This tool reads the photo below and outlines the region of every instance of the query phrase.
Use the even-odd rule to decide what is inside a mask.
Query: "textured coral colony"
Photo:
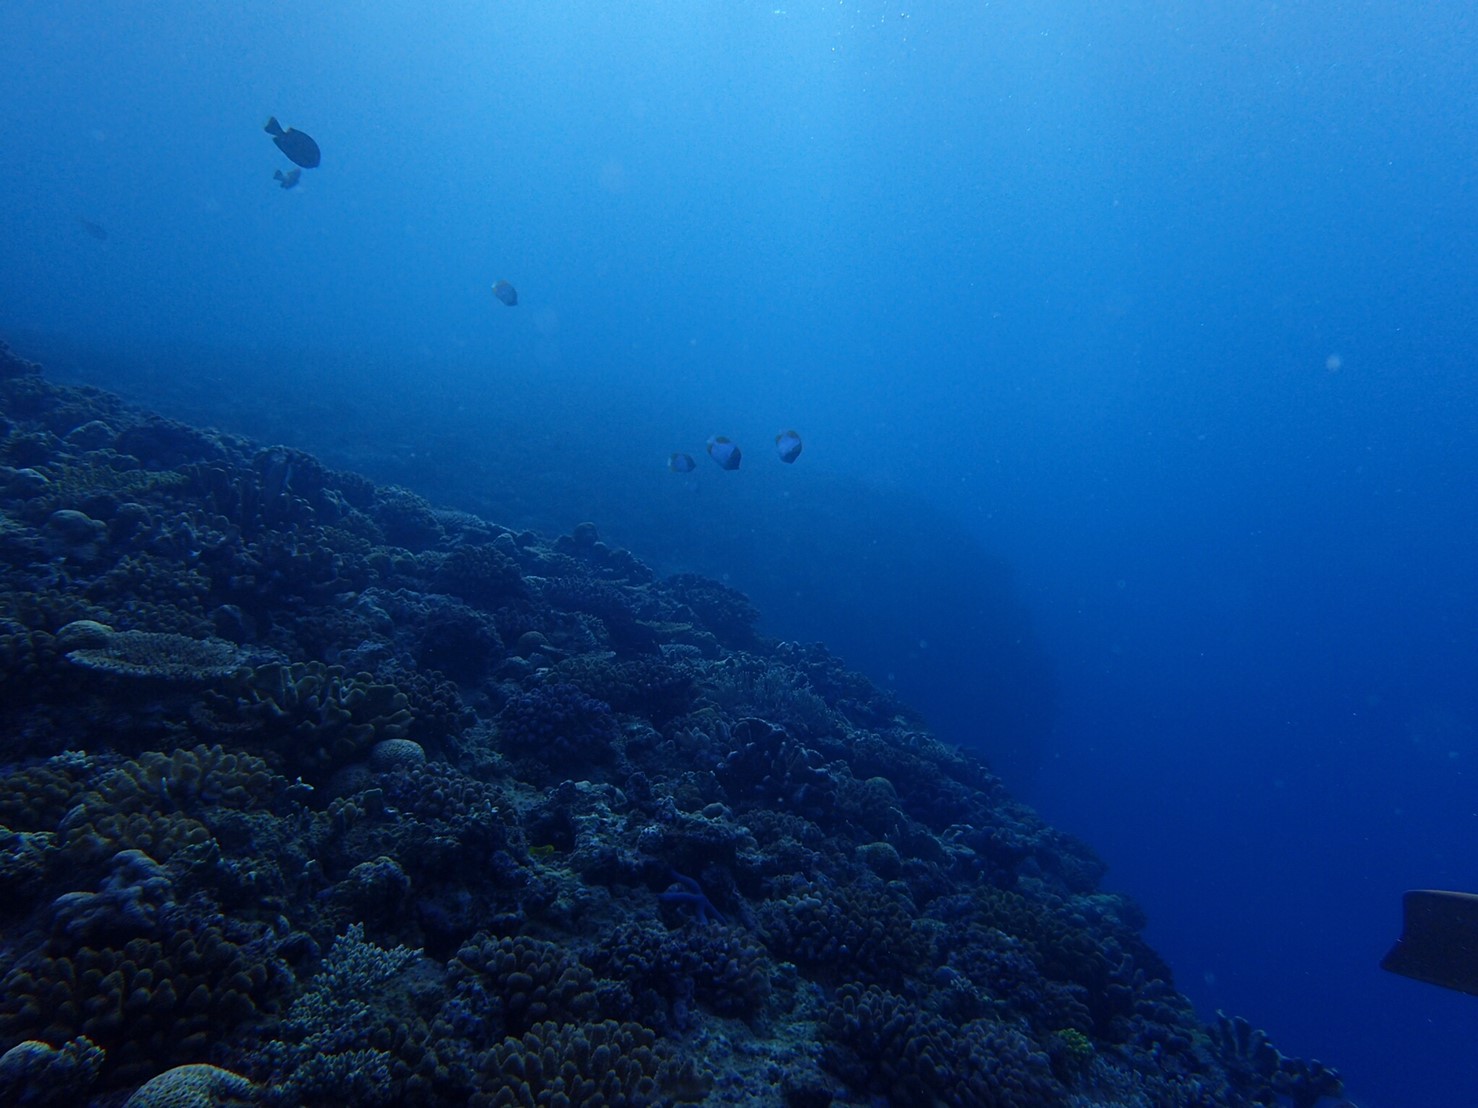
[[[433,506],[407,491],[327,469],[308,454],[162,420],[95,389],[60,387],[0,345],[0,1076],[4,1105],[777,1105],[1311,1105],[1341,1089],[1333,1070],[1286,1056],[1241,1018],[1203,1026],[1141,934],[1143,919],[1127,899],[1100,890],[1101,863],[1013,800],[979,762],[934,740],[912,713],[819,648],[766,640],[745,597],[699,576],[658,577],[587,524],[553,540]]]

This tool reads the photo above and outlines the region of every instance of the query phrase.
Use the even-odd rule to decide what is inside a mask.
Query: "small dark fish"
[[[776,450],[781,461],[788,464],[793,462],[799,457],[803,448],[801,438],[795,430],[784,430],[775,437]]]
[[[707,450],[711,458],[725,470],[735,470],[739,467],[741,459],[741,452],[738,445],[725,436],[719,435],[709,439],[707,443]]]
[[[672,472],[681,473],[688,473],[694,470],[696,463],[691,454],[675,452],[670,455],[668,462],[668,467]]]
[[[109,236],[108,231],[101,225],[83,218],[79,218],[78,222],[83,229],[91,236],[100,241],[106,241]]]
[[[274,173],[274,179],[280,183],[279,187],[283,189],[290,189],[296,186],[299,182],[302,171],[300,168],[294,168],[285,173],[279,170]]]
[[[277,146],[291,161],[304,168],[314,168],[320,164],[321,156],[319,146],[310,136],[293,128],[283,129],[274,116],[269,119],[264,129],[268,134],[272,135]]]
[[[505,280],[500,279],[493,284],[492,291],[496,298],[509,307],[516,306],[518,302],[518,295],[514,286]]]

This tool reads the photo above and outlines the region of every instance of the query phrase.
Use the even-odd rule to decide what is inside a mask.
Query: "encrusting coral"
[[[63,1041],[58,1048],[37,1040],[24,1040],[0,1055],[0,1102],[15,1108],[61,1108],[84,1101],[104,1061],[104,1051],[85,1036]]]
[[[151,1079],[134,1092],[124,1104],[124,1108],[223,1108],[228,1105],[248,1103],[256,1099],[257,1088],[251,1081],[239,1075],[212,1065],[202,1064],[188,1064],[165,1071]]]

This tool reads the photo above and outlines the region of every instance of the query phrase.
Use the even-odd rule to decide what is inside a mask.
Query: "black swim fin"
[[[1403,900],[1404,915],[1402,935],[1381,962],[1381,968],[1418,980],[1478,996],[1478,895],[1442,890],[1413,890],[1405,893]]]

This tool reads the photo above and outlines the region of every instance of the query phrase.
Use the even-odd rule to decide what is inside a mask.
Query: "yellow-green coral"
[[[177,749],[168,754],[148,751],[106,775],[95,788],[108,810],[124,814],[138,811],[197,812],[204,807],[218,806],[242,810],[265,807],[288,782],[272,772],[263,759],[247,753],[226,751],[220,745],[208,746],[200,744],[191,749]]]
[[[49,514],[53,511],[70,507],[84,498],[97,496],[101,492],[111,493],[118,500],[139,500],[157,492],[181,488],[188,480],[184,474],[168,470],[147,470],[139,468],[123,468],[89,461],[73,460],[64,465],[48,467],[48,483],[44,492],[29,503],[28,510],[38,514]]]
[[[276,965],[227,935],[220,927],[211,925],[178,929],[157,939],[99,935],[96,946],[70,936],[63,927],[46,947],[19,961],[0,981],[0,1036],[9,1041],[26,1038],[52,1042],[84,1036],[107,1052],[108,1081],[138,1081],[171,1064],[188,1064],[208,1056],[212,1045],[258,1023],[272,1006],[281,983]]]
[[[10,802],[5,789],[0,789],[0,817],[8,813],[29,821],[27,825],[60,831],[62,845],[73,857],[105,858],[122,849],[141,849],[163,862],[184,848],[210,843],[211,831],[195,816],[207,816],[214,807],[245,811],[266,807],[288,785],[260,757],[202,745],[169,753],[146,752],[110,771],[91,789],[84,789],[45,766],[23,772],[27,788],[48,789],[49,801],[35,812]],[[39,822],[44,814],[54,814],[51,823]]]
[[[414,719],[406,696],[393,684],[380,684],[368,673],[347,674],[343,667],[301,662],[289,664],[273,663],[240,672],[219,695],[209,698],[210,710],[224,721],[246,718],[256,722],[254,739],[279,749],[298,770],[313,770],[344,764],[379,741],[404,737]]]
[[[64,755],[44,763],[7,772],[0,779],[0,823],[18,831],[52,831],[86,789],[84,782],[74,770],[75,762]]]
[[[1079,1062],[1089,1061],[1094,1056],[1095,1048],[1091,1040],[1081,1031],[1075,1028],[1068,1028],[1056,1032],[1056,1037],[1064,1054]]]
[[[65,1041],[59,1048],[35,1039],[22,1041],[0,1056],[0,1103],[43,1105],[82,1103],[104,1061],[105,1052],[85,1036]]]
[[[537,1023],[521,1036],[510,1036],[488,1049],[478,1060],[489,1090],[475,1093],[469,1102],[475,1108],[566,1104],[605,1108],[620,1105],[648,1104],[661,1100],[662,1086],[676,1075],[671,1046],[644,1025],[607,1020],[597,1023],[579,1024]]]
[[[165,861],[187,847],[203,845],[213,841],[209,829],[199,821],[177,813],[140,812],[120,813],[95,805],[79,804],[62,822],[59,831],[62,848],[73,858],[96,860],[106,858],[123,849],[141,849],[158,860]]]
[[[158,631],[190,635],[207,633],[209,625],[204,612],[213,587],[210,578],[198,569],[164,562],[154,556],[134,553],[121,556],[114,565],[87,586],[86,597],[104,605],[113,597],[126,596],[134,599],[128,610],[131,623]]]

